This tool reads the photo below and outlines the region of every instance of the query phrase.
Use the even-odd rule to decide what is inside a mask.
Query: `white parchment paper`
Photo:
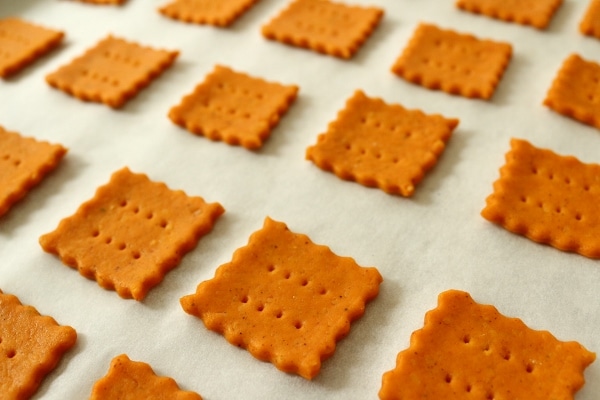
[[[394,367],[397,353],[408,346],[411,332],[422,327],[424,314],[436,306],[438,293],[451,288],[469,291],[477,302],[495,305],[503,314],[521,318],[530,328],[549,330],[560,340],[577,340],[592,351],[600,351],[600,262],[533,243],[487,222],[479,214],[498,176],[511,136],[526,139],[539,146],[592,163],[600,163],[600,131],[553,113],[541,104],[561,63],[573,51],[600,63],[600,40],[582,36],[576,28],[589,2],[582,0],[565,0],[548,29],[543,31],[458,11],[451,0],[345,0],[349,4],[372,4],[386,9],[382,23],[353,59],[346,61],[263,39],[259,28],[287,4],[285,0],[262,0],[228,29],[182,23],[165,18],[155,10],[168,0],[129,0],[123,7],[95,6],[67,0],[1,0],[0,17],[15,16],[66,32],[64,45],[12,78],[0,81],[0,126],[70,148],[59,168],[0,220],[0,288],[78,331],[78,343],[44,381],[34,398],[55,400],[87,398],[95,381],[107,372],[110,360],[119,353],[151,364],[158,374],[173,377],[184,389],[196,391],[207,399],[375,399],[384,373]],[[353,257],[360,265],[377,267],[385,279],[379,294],[313,381],[286,374],[233,346],[180,309],[179,297],[194,292],[197,284],[206,279],[259,229],[268,215],[341,255]],[[214,229],[142,302],[121,299],[115,292],[105,290],[40,249],[38,237],[52,230],[123,166],[193,195],[220,202],[227,210]],[[356,89],[393,103],[462,120],[441,158],[410,200],[341,180],[306,161],[303,155]],[[195,136],[174,125],[166,115],[217,63],[251,75],[300,87],[299,97],[261,150],[254,152]],[[389,71],[420,21],[513,44],[515,54],[492,100],[472,100],[424,89],[400,79]],[[150,46],[181,51],[176,64],[120,110],[83,102],[50,87],[43,77],[82,53],[109,33]],[[600,362],[595,362],[586,370],[586,385],[577,396],[577,400],[596,400],[600,391]]]

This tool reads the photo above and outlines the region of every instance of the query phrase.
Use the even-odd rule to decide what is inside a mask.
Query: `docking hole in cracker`
[[[532,26],[538,29],[545,29],[549,24],[553,16],[563,2],[563,0],[456,0],[456,6],[463,10],[483,15],[508,22],[514,22],[519,24]]]
[[[181,390],[175,380],[169,377],[157,376],[149,364],[137,361],[132,361],[126,354],[122,354],[112,359],[108,373],[94,384],[89,400],[165,400],[169,399],[178,400],[202,400],[201,396],[194,392]]]
[[[494,191],[486,200],[486,205],[481,213],[484,218],[503,227],[511,232],[526,236],[533,241],[550,245],[561,250],[575,252],[590,258],[600,258],[600,215],[597,208],[600,203],[600,164],[585,164],[571,156],[561,156],[549,150],[537,148],[525,140],[511,139],[511,149],[506,155],[506,163],[500,170],[500,177],[494,184]]]
[[[217,65],[211,73],[196,87],[192,93],[184,97],[181,102],[170,110],[169,117],[174,123],[183,127],[195,134],[204,136],[212,140],[221,140],[231,145],[239,145],[252,150],[260,148],[296,98],[299,88],[294,85],[285,86],[241,73],[224,66]]]
[[[0,126],[0,217],[9,211],[12,205],[25,196],[31,188],[38,184],[46,175],[56,168],[68,150],[61,145],[38,141],[32,138],[24,137],[15,132],[7,131]]]
[[[556,112],[563,115],[600,129],[600,66],[597,62],[585,60],[577,54],[571,54],[564,62],[552,84],[543,103]]]
[[[377,269],[360,267],[352,258],[336,256],[327,246],[314,244],[306,235],[291,232],[285,224],[266,218],[263,228],[252,234],[247,245],[234,252],[232,261],[219,267],[213,279],[199,283],[196,293],[181,298],[181,305],[186,312],[202,319],[207,329],[220,333],[232,344],[246,349],[257,359],[271,362],[280,370],[311,379],[319,373],[322,361],[333,355],[337,341],[349,334],[351,322],[363,315],[366,303],[377,296],[382,278]]]
[[[226,27],[230,25],[245,12],[253,6],[258,0],[172,0],[171,2],[159,8],[159,12],[168,17],[185,22],[200,24],[206,24],[221,27]]]
[[[79,57],[75,58],[71,63],[61,67],[56,71],[46,76],[47,83],[56,88],[84,101],[101,102],[113,108],[118,108],[122,106],[173,64],[179,53],[175,51],[159,50],[144,46],[109,35]]]
[[[62,220],[56,230],[41,237],[39,242],[45,251],[58,255],[65,265],[77,269],[85,278],[95,279],[102,288],[114,290],[123,298],[133,298],[139,301],[145,297],[150,289],[160,283],[168,272],[177,266],[183,256],[194,248],[201,237],[210,232],[217,219],[225,210],[219,203],[207,203],[200,197],[190,197],[182,191],[173,191],[163,183],[151,181],[146,175],[133,173],[126,167],[113,174],[108,184],[98,188],[94,197],[81,205],[75,214]]]
[[[451,94],[464,96],[470,98],[490,99],[494,92],[512,57],[512,46],[507,43],[481,39],[469,34],[458,33],[451,30],[441,29],[434,25],[422,23],[417,28],[405,49],[392,67],[392,72],[408,81],[433,90],[441,90]]]
[[[338,113],[337,119],[329,124],[327,131],[319,136],[316,144],[307,149],[306,158],[325,171],[331,171],[341,179],[352,180],[369,187],[377,187],[388,193],[409,197],[414,193],[415,187],[423,178],[426,172],[436,164],[459,121],[455,119],[448,119],[438,115],[427,115],[417,110],[408,110],[397,104],[388,104],[377,98],[369,98],[361,91],[356,91],[346,104],[345,108]]]
[[[9,17],[0,19],[0,78],[4,78],[18,72],[37,59],[55,48],[60,44],[65,34],[60,31],[39,26],[18,18]]]
[[[294,0],[277,16],[268,23],[262,27],[262,35],[268,39],[275,40],[290,45],[309,49],[322,53],[345,59],[351,59],[376,28],[383,16],[384,12],[381,8],[356,6],[325,0]]]
[[[520,319],[505,317],[494,306],[477,304],[468,293],[456,290],[449,290],[438,295],[438,307],[426,313],[424,327],[411,335],[409,348],[399,353],[396,360],[396,367],[383,375],[382,386],[379,394],[380,400],[421,400],[425,399],[446,400],[470,399],[487,400],[511,400],[516,399],[539,400],[559,399],[572,400],[575,393],[584,385],[584,369],[595,360],[595,354],[588,351],[580,343],[559,341],[548,331],[533,330],[525,325]]]
[[[60,326],[52,317],[40,315],[36,309],[30,306],[22,305],[18,298],[12,295],[4,293],[0,289],[0,399],[28,399],[34,394],[45,377],[57,366],[63,355],[75,345],[77,337],[76,331],[69,326]]]
[[[600,0],[591,0],[589,4],[588,8],[579,26],[580,32],[586,35],[595,37],[600,39]]]

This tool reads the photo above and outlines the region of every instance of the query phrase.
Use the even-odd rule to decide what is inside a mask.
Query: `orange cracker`
[[[222,27],[226,27],[230,25],[259,0],[174,0],[159,9],[162,14],[171,18],[187,22],[199,24],[207,24]]]
[[[351,58],[372,33],[385,13],[381,8],[353,6],[326,0],[294,0],[289,6],[262,28],[262,33],[267,39],[276,40],[291,45],[310,49],[322,53],[346,59]]]
[[[600,0],[591,0],[588,8],[579,26],[581,33],[589,36],[593,36],[600,39]]]
[[[85,3],[100,5],[120,5],[124,4],[126,0],[75,0],[77,1]]]
[[[443,30],[433,25],[427,24],[419,24],[411,40],[393,66],[392,71],[406,80],[433,90],[442,90],[448,93],[460,95],[470,98],[490,99],[493,94],[511,58],[512,48],[510,44],[480,39],[468,34],[462,34],[449,30]]]
[[[225,211],[219,203],[206,204],[201,197],[190,197],[181,191],[172,191],[165,184],[151,181],[145,174],[135,174],[124,168],[113,174],[109,183],[99,188],[93,198],[81,205],[74,215],[62,220],[56,230],[41,237],[39,242],[45,251],[58,255],[66,265],[78,269],[83,276],[96,280],[101,287],[116,290],[121,297],[142,300],[151,288],[161,282],[167,272],[176,267],[183,255],[195,247],[200,237],[208,233],[217,219]]]
[[[296,98],[298,87],[294,85],[286,86],[246,75],[222,66],[216,66],[213,72],[208,75],[203,82],[198,85],[193,92],[182,99],[181,103],[170,110],[169,117],[173,122],[196,134],[205,136],[212,140],[222,140],[231,145],[240,145],[249,149],[258,149],[269,136],[272,128],[277,125],[280,118],[287,110]]]
[[[194,392],[181,390],[177,384],[172,378],[156,375],[148,363],[132,361],[127,355],[123,354],[113,358],[107,375],[97,381],[93,387],[91,395],[89,400],[136,400],[140,399],[149,400],[171,399],[176,400],[202,400],[201,396]]]
[[[85,101],[102,102],[114,108],[119,108],[128,100],[133,97],[172,64],[178,55],[177,51],[158,50],[111,36],[108,36],[84,54],[46,77],[46,81],[52,86]]]
[[[22,20],[18,18],[5,18],[0,20],[0,77],[4,78],[19,71],[40,57],[58,46],[64,37],[64,33],[59,31],[42,27]]]
[[[536,148],[525,140],[512,139],[511,149],[506,155],[506,163],[500,170],[500,177],[494,184],[494,193],[487,198],[486,205],[481,214],[486,219],[502,226],[509,231],[523,235],[537,242],[546,243],[564,251],[573,251],[591,258],[600,258],[600,219],[597,208],[600,203],[600,165],[583,163],[571,156],[560,156],[549,150]]]
[[[327,132],[319,136],[316,144],[306,150],[306,158],[312,161],[323,170],[331,171],[344,180],[352,180],[369,187],[378,187],[388,193],[397,193],[408,197],[414,193],[415,185],[423,179],[425,173],[435,165],[454,129],[460,122],[456,119],[447,119],[439,115],[427,115],[417,110],[408,110],[397,104],[388,105],[378,98],[369,98],[361,91],[357,91],[347,102],[345,109],[339,112],[337,119],[329,124]]]
[[[202,319],[207,328],[222,334],[232,344],[246,349],[256,358],[271,362],[280,370],[297,374],[310,380],[317,375],[321,366],[321,362],[333,354],[337,341],[348,334],[351,322],[357,319],[364,313],[365,303],[376,297],[383,278],[376,269],[359,267],[352,258],[336,256],[328,247],[314,244],[307,236],[290,232],[285,224],[266,218],[263,228],[252,235],[247,246],[240,248],[234,253],[232,261],[219,267],[214,278],[199,284],[196,293],[182,298],[181,303],[185,311]]]
[[[51,171],[55,169],[67,151],[63,146],[40,141],[30,138],[23,137],[17,133],[7,131],[0,126],[0,216],[6,213],[12,205],[25,196],[30,189],[36,185]]]
[[[553,82],[544,102],[544,104],[559,113],[600,129],[600,64],[592,61],[585,60],[576,54],[573,54],[566,59]]]
[[[547,400],[551,399],[572,400],[574,393],[584,385],[584,369],[595,360],[595,355],[576,342],[561,342],[548,332],[529,329],[520,319],[503,316],[494,306],[477,304],[468,293],[451,289],[439,295],[437,308],[428,312],[425,317],[424,327],[412,334],[409,348],[398,354],[395,369],[383,374],[383,383],[379,394],[380,400],[463,399],[500,400],[507,399]]]
[[[545,29],[550,22],[553,16],[564,0],[456,0],[456,6],[464,10],[509,22],[515,22],[524,25],[529,25],[539,29]]]
[[[77,337],[76,331],[69,326],[60,326],[52,317],[40,315],[35,308],[21,304],[17,297],[0,291],[0,398],[5,399],[27,399],[35,393],[45,376],[55,368],[64,354],[75,344]]]

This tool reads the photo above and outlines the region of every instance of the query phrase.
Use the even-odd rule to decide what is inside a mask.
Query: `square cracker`
[[[500,177],[494,184],[494,191],[486,200],[486,206],[481,213],[484,218],[499,225],[512,232],[523,235],[537,242],[546,243],[564,251],[573,251],[591,258],[600,258],[600,216],[597,209],[600,202],[600,164],[585,164],[571,156],[560,156],[549,150],[536,148],[527,141],[514,139],[511,142],[511,149],[506,155],[506,163],[500,170]]]
[[[477,304],[468,293],[456,290],[450,290],[439,294],[437,308],[428,312],[425,317],[424,327],[411,335],[409,348],[397,354],[396,368],[384,374],[379,396],[381,400],[462,399],[526,399],[530,400],[573,399],[573,394],[584,385],[584,369],[595,360],[595,355],[576,342],[561,342],[547,331],[536,331],[526,326],[520,319],[503,316],[494,306]]]
[[[85,101],[102,102],[114,108],[119,108],[128,100],[133,97],[172,64],[178,56],[178,51],[158,50],[111,36],[108,36],[84,54],[46,77],[46,81],[52,86]]]
[[[36,185],[50,172],[56,168],[67,151],[63,146],[40,141],[22,136],[15,132],[7,131],[0,126],[0,217],[7,212],[11,206],[26,195],[30,189]]]
[[[40,244],[45,251],[58,255],[66,265],[78,269],[83,276],[96,280],[101,287],[116,290],[121,297],[142,300],[150,289],[162,281],[166,273],[178,265],[183,255],[195,247],[200,237],[208,233],[217,219],[225,211],[219,203],[206,204],[201,197],[189,197],[182,191],[172,191],[165,184],[151,181],[145,174],[134,174],[126,167],[113,174],[109,183],[99,188],[93,198],[81,205],[74,215],[62,220],[56,230],[41,237]]]
[[[524,25],[529,25],[539,29],[545,29],[550,22],[553,16],[564,0],[456,0],[456,6],[464,10],[509,22],[515,22]]]
[[[150,365],[144,362],[132,361],[127,355],[123,354],[114,358],[111,362],[108,373],[94,384],[89,400],[127,400],[150,399],[197,400],[202,400],[201,396],[194,392],[181,390],[177,384],[172,378],[161,376],[157,376]]]
[[[256,3],[259,0],[174,0],[159,9],[162,14],[171,18],[187,22],[199,24],[207,24],[222,27],[226,27],[230,25],[239,17]]]
[[[579,26],[581,33],[589,36],[593,36],[600,39],[600,0],[591,0],[588,8]]]
[[[384,14],[382,8],[353,6],[326,0],[294,0],[289,6],[262,28],[262,33],[266,38],[295,46],[311,49],[318,52],[346,59],[351,58],[373,32]]]
[[[248,149],[256,149],[262,146],[263,142],[270,136],[271,131],[296,98],[298,87],[294,85],[287,86],[257,78],[238,72],[226,67],[217,65],[213,71],[195,88],[193,92],[182,99],[181,103],[170,110],[169,117],[173,122],[196,134],[205,136],[212,140],[221,140],[232,145],[240,145]]]
[[[512,56],[512,46],[507,43],[479,39],[471,35],[458,33],[450,30],[444,30],[430,24],[421,23],[417,28],[411,40],[393,66],[391,71],[410,82],[435,90],[442,90],[448,93],[461,95],[470,98],[476,98],[487,99],[491,98]]]
[[[333,354],[338,340],[348,334],[351,322],[357,319],[364,313],[365,303],[376,297],[382,278],[377,269],[359,267],[352,258],[336,256],[328,247],[314,244],[307,236],[291,232],[285,224],[266,218],[263,228],[251,235],[248,245],[235,251],[232,261],[219,267],[213,279],[200,283],[195,293],[181,298],[181,304],[185,311],[202,319],[207,328],[222,334],[232,344],[246,349],[256,358],[271,362],[282,371],[296,373],[307,379],[311,379],[318,374],[322,361]]]
[[[40,315],[36,309],[30,306],[22,305],[18,298],[12,295],[3,293],[0,289],[0,398],[5,399],[27,399],[35,393],[45,376],[55,368],[64,354],[75,345],[77,337],[76,331],[69,326],[60,326],[52,317]]]
[[[324,170],[331,171],[342,179],[353,180],[366,186],[376,186],[388,193],[397,193],[408,197],[414,193],[415,185],[423,179],[425,173],[435,165],[454,129],[460,122],[456,119],[447,119],[439,115],[427,115],[417,110],[408,110],[397,104],[388,105],[380,99],[367,97],[362,91],[358,91],[347,101],[346,106],[338,115],[336,120],[329,124],[327,132],[319,136],[317,143],[306,150],[306,157]]]
[[[63,32],[42,27],[22,20],[18,18],[4,18],[0,20],[0,77],[4,78],[19,71],[40,57],[58,46],[62,40],[64,36]]]
[[[576,54],[572,54],[564,62],[552,84],[544,101],[544,104],[559,113],[600,129],[600,64],[595,62],[586,60]]]

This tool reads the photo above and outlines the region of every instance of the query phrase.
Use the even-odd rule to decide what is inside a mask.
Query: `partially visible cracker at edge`
[[[118,108],[122,106],[130,99],[134,97],[174,63],[179,53],[178,51],[159,50],[144,46],[110,35],[69,63],[61,67],[56,71],[46,76],[47,83],[56,88],[84,101],[101,102],[113,108]]]
[[[207,203],[200,197],[190,197],[180,190],[171,190],[164,183],[151,181],[146,175],[133,173],[126,167],[112,174],[110,182],[98,189],[94,197],[81,205],[75,214],[62,220],[54,231],[40,237],[40,244],[45,251],[57,255],[65,265],[77,269],[84,277],[95,280],[103,288],[116,291],[122,298],[132,298],[139,301],[143,300],[149,291],[161,282],[169,271],[178,266],[183,256],[194,248],[201,237],[209,233],[218,218],[225,211],[219,203]]]
[[[10,17],[0,19],[0,78],[4,78],[19,72],[38,58],[56,48],[61,42],[64,36],[64,32],[39,26],[18,18]]]
[[[77,338],[77,333],[72,327],[59,325],[52,317],[40,315],[34,307],[23,305],[16,296],[4,293],[0,289],[0,355],[0,398],[5,399],[27,399],[35,393],[44,379],[57,365],[65,353],[75,345]]]
[[[22,136],[15,132],[7,131],[0,126],[0,217],[9,211],[12,205],[22,198],[35,186],[42,181],[45,176],[56,168],[68,150],[61,145],[38,141],[32,138]]]
[[[586,35],[595,37],[600,39],[600,0],[591,0],[588,8],[579,26],[580,32]]]
[[[506,155],[506,163],[500,170],[500,177],[493,185],[494,191],[486,200],[486,205],[481,213],[484,218],[514,233],[523,235],[536,242],[547,244],[564,251],[575,252],[590,258],[600,258],[600,215],[597,208],[600,203],[600,164],[585,164],[571,156],[561,156],[549,150],[536,148],[525,140],[511,139],[511,149]]]
[[[349,59],[355,54],[376,28],[384,13],[382,9],[374,7],[351,6],[327,0],[294,0],[289,6],[262,28],[262,33],[267,39],[274,40],[294,46],[305,48],[344,59]]]
[[[441,90],[445,92],[470,98],[491,99],[512,57],[512,46],[507,43],[481,39],[469,34],[458,33],[451,30],[441,29],[431,24],[421,23],[416,29],[410,41],[392,67],[392,72],[408,81],[433,90]]]
[[[534,27],[541,30],[545,29],[549,24],[553,16],[563,2],[563,0],[457,0],[456,5],[461,9],[478,14],[485,15],[489,17],[508,22],[513,22]]]
[[[170,18],[190,23],[214,25],[220,27],[227,27],[234,23],[237,19],[254,5],[259,0],[174,0],[159,8],[160,13]]]

